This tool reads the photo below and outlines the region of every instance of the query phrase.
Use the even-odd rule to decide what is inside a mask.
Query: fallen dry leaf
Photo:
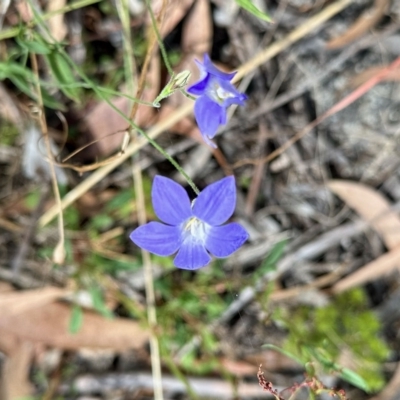
[[[17,315],[28,311],[35,308],[43,307],[68,294],[70,291],[65,289],[50,287],[26,291],[16,291],[0,292],[0,308],[2,311],[0,316],[0,320],[5,316]]]
[[[64,21],[64,14],[59,13],[48,20],[48,24],[50,32],[57,42],[62,41],[66,36],[68,31],[66,25]],[[53,0],[48,2],[47,8],[47,12],[50,13],[54,11],[58,10],[62,8],[66,5],[66,0]]]
[[[351,87],[355,88],[361,85],[384,70],[387,69],[388,65],[372,67],[350,78]],[[384,81],[400,81],[400,69],[396,69],[389,72],[383,80]]]
[[[136,348],[141,348],[149,338],[149,334],[135,321],[120,318],[108,319],[94,313],[88,311],[84,311],[83,322],[81,329],[75,334],[69,333],[69,324],[71,316],[71,310],[68,305],[59,303],[52,303],[40,308],[32,309],[26,312],[15,314],[2,313],[0,316],[0,337],[4,331],[9,334],[13,334],[19,339],[56,347],[63,349],[77,349],[82,347],[97,348],[111,348],[117,350],[122,350]]]
[[[220,363],[224,366],[225,370],[230,373],[237,377],[250,376],[248,375],[253,376],[257,373],[258,369],[258,367],[247,362],[238,360],[233,360],[226,358],[222,358],[221,360],[220,358]]]
[[[0,114],[2,118],[13,123],[18,129],[21,133],[23,131],[24,121],[24,117],[16,101],[10,94],[7,88],[0,82],[0,102],[1,106],[0,110]]]
[[[13,352],[9,354],[5,361],[1,372],[0,383],[0,396],[1,400],[16,400],[31,395],[33,389],[29,381],[29,376],[31,361],[33,356],[34,346],[30,342],[22,341],[15,347]]]
[[[189,9],[193,4],[194,0],[176,0],[169,2],[166,10],[162,25],[160,29],[160,33],[163,38],[169,34],[178,24],[187,13]],[[152,5],[153,11],[157,17],[162,9],[164,0],[153,0]],[[148,16],[147,24],[150,25],[151,21],[150,17]]]
[[[208,0],[197,0],[194,7],[185,21],[182,28],[182,41],[181,43],[183,54],[194,54],[201,57],[204,53],[208,53],[210,49],[212,36],[212,26],[210,5]]]
[[[92,140],[99,140],[91,150],[90,155],[95,157],[108,156],[121,146],[124,138],[125,131],[128,127],[127,121],[114,110],[105,102],[99,102],[85,118],[83,122],[85,126],[82,130],[88,130]],[[156,53],[151,60],[144,91],[142,97],[142,101],[152,102],[158,95],[160,88],[160,61],[159,57]],[[146,127],[153,123],[156,112],[154,108],[146,105],[139,105],[134,122],[141,127]],[[112,104],[117,108],[125,115],[129,117],[131,101],[124,97],[119,97],[111,100]]]
[[[362,285],[375,279],[389,274],[395,270],[400,270],[400,247],[399,247],[384,254],[375,260],[363,266],[353,273],[337,282],[332,288],[333,293],[339,293],[354,287]]]
[[[329,182],[328,187],[351,207],[379,233],[390,251],[364,266],[335,284],[332,289],[334,293],[339,293],[352,287],[358,286],[381,276],[386,275],[400,267],[400,219],[397,213],[391,210],[389,202],[377,191],[363,184],[350,181],[339,180]]]
[[[372,188],[357,182],[342,180],[336,180],[328,182],[327,186],[348,205],[352,208],[380,234],[387,248],[393,249],[400,245],[400,218],[396,212],[391,210],[391,206],[387,199],[383,197],[380,193]]]
[[[326,48],[331,50],[340,48],[345,46],[352,42],[366,33],[370,29],[374,27],[382,18],[385,14],[388,8],[390,2],[387,0],[375,0],[374,5],[372,9],[365,12],[350,26],[348,30],[338,37],[332,39],[326,44]]]

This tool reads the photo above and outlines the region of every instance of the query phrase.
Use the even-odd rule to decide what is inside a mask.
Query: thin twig
[[[56,214],[58,214],[58,222],[59,240],[53,252],[53,261],[58,264],[62,264],[65,259],[65,252],[64,243],[65,239],[64,234],[64,225],[62,204],[56,176],[55,167],[51,160],[54,158],[52,154],[50,140],[48,133],[47,125],[44,110],[41,90],[39,82],[39,73],[36,55],[32,52],[30,58],[31,59],[32,69],[36,78],[36,88],[39,110],[40,110],[39,121],[45,142],[47,155],[49,159],[49,164],[51,180],[54,194],[56,201]]]

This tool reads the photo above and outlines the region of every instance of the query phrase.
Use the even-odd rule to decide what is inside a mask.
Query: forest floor
[[[228,0],[81,0],[29,1],[1,2],[0,122],[0,400],[29,399],[291,399],[400,399],[400,2],[396,0],[305,0],[253,1],[256,15],[241,7],[252,2]],[[143,253],[129,238],[131,232],[146,221],[158,220],[151,205],[152,181],[157,174],[175,180],[195,198],[187,178],[166,159],[166,151],[200,190],[230,174],[236,178],[237,202],[232,221],[238,222],[250,233],[247,242],[234,254],[193,272],[176,268],[172,258]],[[204,142],[192,113],[194,100],[177,90],[157,107],[151,106],[174,72],[190,71],[189,85],[199,80],[197,60],[202,61],[205,53],[222,72],[238,71],[233,82],[248,98],[243,106],[228,107],[228,121],[215,136],[216,150]]]

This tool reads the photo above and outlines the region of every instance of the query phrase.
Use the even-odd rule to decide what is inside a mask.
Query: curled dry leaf
[[[1,313],[0,318],[0,337],[3,332],[13,335],[19,339],[33,342],[64,349],[74,350],[82,347],[97,348],[111,348],[117,350],[122,350],[136,348],[141,348],[147,341],[150,335],[136,322],[131,320],[118,318],[112,319],[105,319],[104,317],[88,311],[84,311],[82,328],[75,334],[69,333],[69,326],[71,315],[71,311],[69,305],[58,303],[52,303],[42,307],[40,307],[16,314]]]
[[[343,180],[329,181],[327,186],[348,205],[352,208],[380,234],[385,244],[390,250],[400,245],[400,217],[395,211],[391,210],[391,206],[387,199],[383,197],[380,193],[372,188],[360,183]]]
[[[375,26],[382,18],[385,14],[388,8],[389,4],[389,0],[375,0],[374,5],[372,9],[365,12],[350,26],[348,30],[338,37],[332,39],[326,44],[326,48],[331,50],[336,49],[343,47],[352,42],[358,38],[364,35],[367,31]]]
[[[382,66],[372,67],[354,76],[350,80],[351,86],[354,88],[358,87],[383,71],[387,69],[389,65]],[[400,81],[400,69],[394,69],[387,74],[383,80],[384,81]]]

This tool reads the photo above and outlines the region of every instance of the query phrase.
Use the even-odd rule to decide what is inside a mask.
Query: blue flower
[[[135,229],[130,236],[131,240],[138,246],[150,252],[160,256],[169,256],[177,252],[174,262],[175,266],[183,269],[194,270],[207,265],[211,260],[210,252],[213,256],[220,258],[228,257],[240,247],[248,238],[248,233],[239,223],[231,223],[221,226],[225,222],[232,216],[236,202],[236,195],[235,180],[233,176],[224,178],[206,187],[191,204],[187,193],[180,185],[169,179],[161,176],[155,176],[152,188],[152,200],[155,213],[162,222],[150,222]]]
[[[226,112],[228,107],[233,104],[244,105],[244,101],[248,98],[245,94],[239,92],[230,82],[237,73],[225,73],[217,69],[212,63],[208,55],[205,54],[203,64],[196,60],[201,73],[200,80],[196,83],[187,89],[188,93],[199,96],[195,102],[194,111],[195,117],[201,133],[205,141],[213,147],[217,146],[210,140],[214,137],[220,125],[226,124],[227,120]]]

